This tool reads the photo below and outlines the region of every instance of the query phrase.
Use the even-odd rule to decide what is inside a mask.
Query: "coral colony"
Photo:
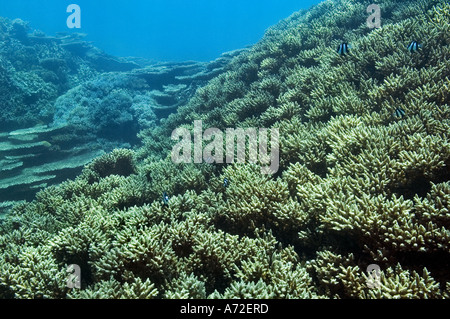
[[[330,0],[289,17],[269,29],[259,43],[247,49],[228,54],[212,64],[143,65],[104,55],[96,48],[70,36],[48,37],[42,34],[28,34],[25,21],[0,19],[0,106],[0,124],[9,131],[0,134],[1,196],[9,196],[8,212],[0,216],[0,298],[418,298],[450,298],[450,218],[450,122],[449,93],[450,2],[441,0],[381,0],[369,9],[366,1]],[[81,173],[68,179],[64,173],[81,162],[86,163]],[[209,310],[187,303],[184,312],[210,314]],[[23,189],[34,194],[24,202]],[[64,158],[78,156],[77,164]],[[118,132],[134,132],[131,137]],[[58,183],[51,183],[62,174]]]

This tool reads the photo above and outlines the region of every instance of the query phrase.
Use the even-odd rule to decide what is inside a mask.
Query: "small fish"
[[[164,206],[168,206],[169,201],[169,197],[165,191],[163,194],[163,204]]]
[[[229,183],[229,180],[226,178],[224,178],[223,185],[224,188],[228,187]]]
[[[408,48],[407,46],[408,51],[413,52],[417,51],[418,49],[422,48],[422,45],[420,44],[416,41],[412,41],[408,46]]]
[[[399,108],[396,108],[396,109],[393,114],[394,116],[398,118],[402,118],[404,117],[406,113],[403,109]]]
[[[352,49],[351,45],[350,45],[347,43],[343,43],[341,44],[340,44],[337,50],[337,54],[338,53],[343,56],[347,54],[348,53],[350,49]]]

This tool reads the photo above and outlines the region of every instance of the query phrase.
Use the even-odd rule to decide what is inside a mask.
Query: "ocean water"
[[[188,60],[209,61],[218,57],[221,53],[242,48],[255,43],[260,40],[266,29],[299,9],[306,9],[321,1],[275,0],[135,0],[131,1],[119,0],[44,0],[40,1],[24,0],[7,1],[3,0],[0,3],[0,16],[11,18],[20,18],[30,23],[32,29],[39,29],[51,36],[58,32],[79,32],[87,34],[86,40],[110,54],[118,56],[136,56],[158,61],[184,61]],[[65,23],[70,13],[65,13],[69,4],[78,4],[81,9],[81,29],[69,29]]]

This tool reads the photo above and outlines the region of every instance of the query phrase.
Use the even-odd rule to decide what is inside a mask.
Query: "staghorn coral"
[[[409,299],[423,299],[442,298],[442,294],[439,288],[439,284],[431,277],[429,272],[425,267],[423,270],[423,275],[421,276],[415,271],[410,272],[402,269],[401,265],[396,265],[394,270],[390,268],[380,274],[380,286],[376,289],[370,289],[365,297],[370,298]],[[364,275],[365,278],[368,278]]]
[[[85,290],[73,290],[68,294],[67,298],[72,299],[151,299],[157,297],[158,291],[148,279],[143,282],[139,277],[128,283],[129,282],[123,284],[111,278],[110,280],[102,281],[92,287]]]
[[[449,298],[449,234],[450,166],[448,83],[450,75],[448,65],[450,4],[438,0],[398,2],[387,0],[379,2],[385,13],[382,29],[370,30],[365,27],[365,1],[324,1],[309,11],[297,13],[269,29],[260,43],[236,56],[226,67],[226,71],[198,90],[190,101],[156,127],[141,131],[142,147],[135,151],[119,150],[93,161],[77,179],[41,191],[34,202],[19,205],[0,223],[0,298],[101,298]],[[204,126],[226,127],[267,126],[279,128],[281,159],[279,175],[274,176],[261,175],[255,164],[174,164],[169,159],[171,131],[177,127],[192,128],[192,121],[204,120]],[[78,291],[65,288],[62,276],[69,263],[78,263],[82,268],[82,289]],[[352,42],[355,49],[346,56],[337,55],[334,48],[342,41]],[[380,266],[379,286],[373,287],[374,281],[366,269],[372,263]],[[420,39],[425,48],[413,54],[405,49],[410,39]],[[393,114],[398,107],[405,111],[405,116],[396,118]],[[169,193],[169,202],[162,203],[162,192]]]

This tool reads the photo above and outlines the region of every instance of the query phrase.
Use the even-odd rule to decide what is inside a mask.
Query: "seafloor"
[[[450,5],[446,0],[380,1],[382,28],[367,28],[367,1],[328,0],[309,10],[296,13],[268,30],[261,41],[249,49],[231,53],[210,64],[162,64],[110,57],[77,37],[62,35],[53,38],[28,32],[25,21],[0,19],[0,125],[1,200],[5,209],[16,203],[0,220],[0,298],[450,298],[450,112],[449,103],[450,73]],[[279,133],[280,159],[277,174],[264,175],[256,163],[173,163],[171,132],[177,128],[193,129],[199,119],[205,128],[268,128]],[[67,266],[73,264],[81,267],[80,289],[68,284]],[[346,53],[335,50],[343,43],[352,44]],[[409,45],[415,41],[422,46],[414,48]],[[79,166],[90,161],[81,172]]]

